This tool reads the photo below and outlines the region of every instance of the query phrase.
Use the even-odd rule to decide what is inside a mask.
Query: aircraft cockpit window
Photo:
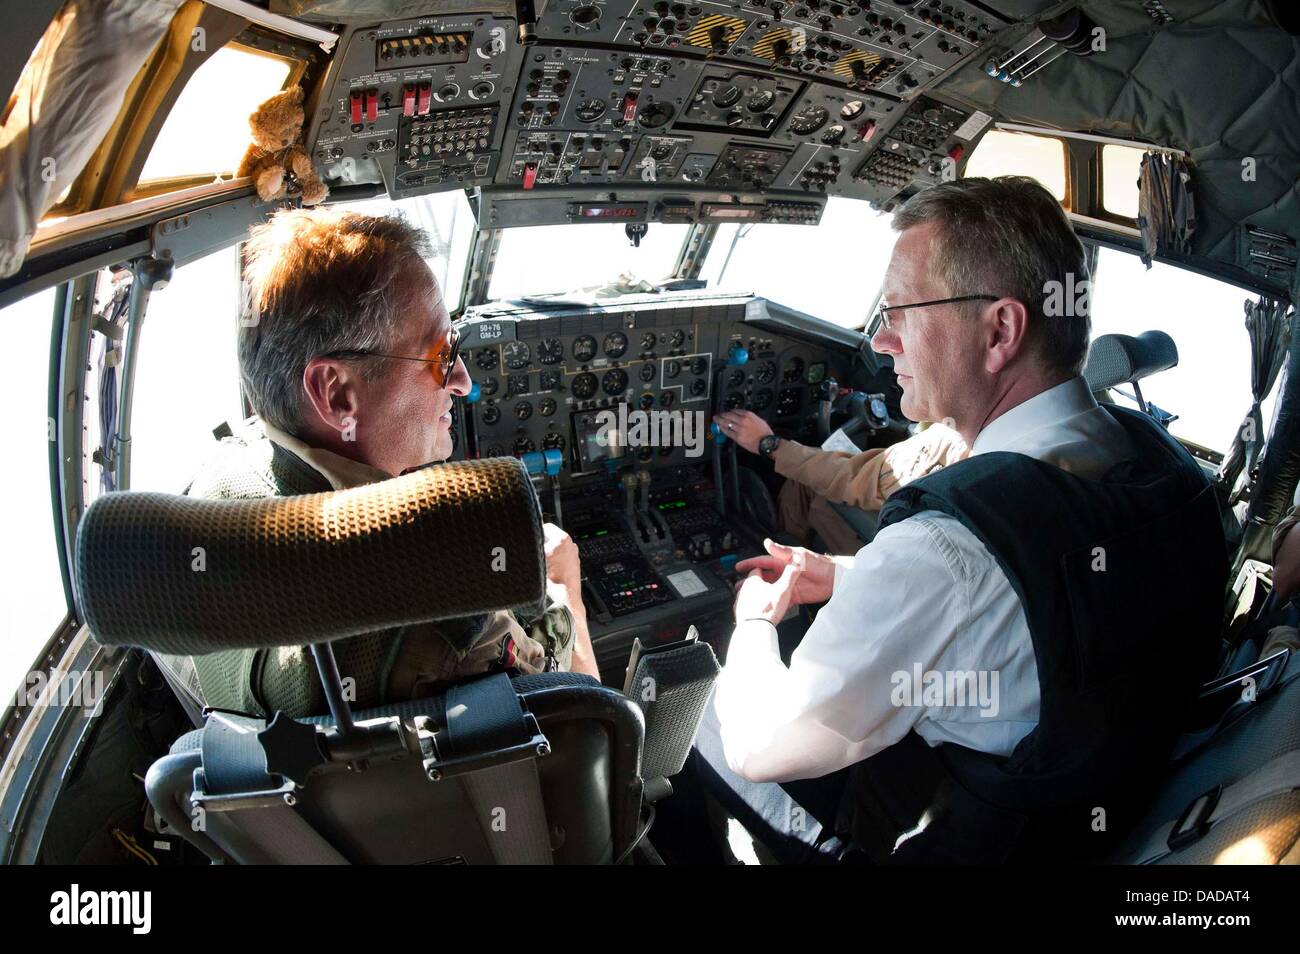
[[[463,189],[392,201],[382,198],[343,203],[338,207],[368,215],[401,214],[425,231],[433,247],[434,256],[427,261],[442,290],[444,304],[450,313],[457,311],[461,303],[469,254],[477,224]]]
[[[1253,297],[1244,289],[1186,270],[1157,262],[1148,271],[1137,256],[1101,247],[1091,290],[1089,309],[1092,341],[1111,332],[1136,336],[1155,328],[1170,334],[1178,348],[1179,364],[1140,383],[1144,400],[1175,416],[1168,428],[1175,436],[1216,451],[1227,452],[1251,402],[1251,342],[1242,325],[1243,302]],[[1266,429],[1271,421],[1277,386],[1261,406]],[[1112,391],[1121,404],[1132,404],[1132,387],[1122,386]]]
[[[131,475],[131,489],[180,493],[216,448],[213,429],[226,422],[236,426],[242,417],[236,346],[237,316],[239,312],[238,246],[232,246],[176,269],[168,285],[152,294],[142,330],[133,402]]]
[[[653,285],[671,276],[689,227],[685,225],[652,223],[636,247],[628,237],[623,224],[598,224],[528,227],[503,230],[489,289],[489,299],[500,300],[532,295],[561,294],[619,283],[622,275]]]
[[[753,293],[778,303],[849,328],[863,327],[888,265],[896,235],[890,226],[890,216],[871,211],[864,203],[832,196],[817,227],[769,224],[721,226],[718,230],[700,274],[710,289]]]
[[[1136,220],[1139,210],[1139,194],[1138,183],[1142,161],[1145,151],[1134,147],[1107,144],[1102,147],[1102,205],[1108,213]]]
[[[987,133],[971,155],[963,174],[967,177],[992,177],[1006,175],[1023,175],[1036,179],[1067,207],[1066,153],[1064,143],[1056,138],[994,129]]]
[[[49,388],[51,329],[56,293],[51,289],[14,303],[0,313],[8,345],[20,358],[9,363],[9,422],[6,463],[0,474],[0,493],[6,504],[5,539],[11,558],[5,561],[5,609],[0,631],[0,706],[6,706],[22,683],[35,657],[68,612],[58,556],[56,530],[50,507],[50,448],[58,424],[50,417]]]
[[[249,144],[248,116],[263,102],[284,87],[295,65],[291,60],[232,44],[214,52],[195,72],[173,106],[156,139],[140,175],[136,193],[166,191],[156,186],[180,187],[233,176]]]

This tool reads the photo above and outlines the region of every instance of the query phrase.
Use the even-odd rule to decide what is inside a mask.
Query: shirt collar
[[[993,451],[1019,450],[1027,452],[1040,445],[1048,445],[1052,436],[1050,429],[1059,427],[1077,415],[1086,413],[1099,407],[1082,376],[1077,376],[1041,392],[1007,411],[989,423],[976,437],[971,450],[971,456]]]
[[[284,449],[296,455],[326,478],[334,490],[342,490],[389,479],[391,475],[371,466],[323,449],[310,446],[298,438],[263,420],[262,425],[267,438]]]

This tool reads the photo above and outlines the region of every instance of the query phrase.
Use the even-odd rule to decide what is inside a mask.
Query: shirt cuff
[[[838,589],[845,574],[853,568],[855,559],[855,555],[831,555],[831,559],[835,565],[834,576],[832,587],[832,591]]]

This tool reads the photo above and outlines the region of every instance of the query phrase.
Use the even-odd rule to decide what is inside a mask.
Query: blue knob
[[[734,568],[739,559],[739,555],[733,553],[722,556],[719,561],[720,566],[724,571],[728,571]]]
[[[480,400],[481,394],[481,389],[478,382],[473,382],[466,398],[467,403],[475,403]]]
[[[747,349],[739,345],[733,345],[730,350],[727,364],[737,366],[746,364],[749,359],[749,353]]]
[[[726,442],[727,438],[725,433],[721,427],[715,422],[710,424],[710,428],[714,436],[715,442],[720,445]]]
[[[549,476],[554,476],[559,474],[562,468],[563,462],[563,456],[560,450],[551,448],[543,451],[545,473]]]

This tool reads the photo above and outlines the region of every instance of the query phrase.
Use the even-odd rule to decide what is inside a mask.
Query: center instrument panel
[[[423,17],[347,29],[312,126],[313,153],[331,186],[381,182],[392,198],[465,187],[517,192],[658,189],[708,198],[652,206],[648,218],[660,221],[726,220],[726,207],[743,203],[773,210],[758,220],[816,224],[821,206],[794,202],[800,197],[846,196],[889,208],[903,195],[956,174],[958,166],[991,118],[925,94],[948,71],[990,45],[1008,23],[969,0],[867,0],[852,4],[820,0],[671,3],[666,0],[551,0],[539,4],[534,22],[520,24],[512,11]]]
[[[535,475],[544,508],[579,544],[592,634],[603,669],[617,676],[635,637],[647,643],[681,637],[690,623],[707,633],[713,621],[722,628],[730,611],[735,562],[761,551],[761,530],[739,516],[740,463],[749,456],[729,442],[717,442],[710,428],[714,412],[743,406],[766,418],[782,435],[815,440],[815,417],[824,380],[846,380],[863,336],[752,296],[691,292],[630,297],[603,306],[494,304],[469,309],[460,322],[462,355],[476,385],[467,399],[458,399],[454,418],[456,459],[514,455],[536,464],[550,450],[551,472]]]

